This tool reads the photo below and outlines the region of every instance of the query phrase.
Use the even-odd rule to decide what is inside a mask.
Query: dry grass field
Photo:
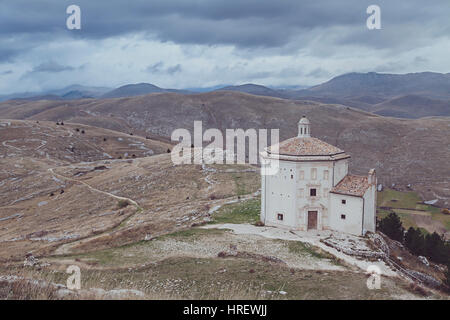
[[[401,119],[381,116],[338,104],[327,104],[310,101],[301,101],[259,96],[237,92],[225,91],[198,94],[158,93],[141,96],[111,99],[86,99],[67,101],[8,101],[0,103],[0,118],[56,121],[61,120],[115,130],[121,132],[161,139],[168,139],[177,127],[192,130],[194,121],[203,121],[203,129],[214,128],[224,131],[231,128],[280,129],[280,139],[287,139],[297,134],[297,122],[302,115],[306,115],[312,124],[312,134],[320,139],[337,146],[352,156],[351,168],[354,174],[366,174],[370,168],[376,168],[379,182],[386,186],[395,183],[397,188],[406,188],[409,183],[414,190],[427,200],[438,199],[440,206],[449,206],[450,191],[447,160],[450,156],[450,147],[449,121],[448,117],[429,117],[418,119]]]
[[[0,124],[0,299],[264,299],[441,299],[441,293],[433,291],[418,291],[402,278],[382,277],[382,290],[367,290],[365,271],[354,267],[315,247],[301,242],[262,238],[255,235],[235,234],[229,231],[214,229],[215,223],[254,223],[258,221],[260,179],[257,168],[246,165],[173,165],[168,149],[173,147],[165,142],[94,127],[69,123],[3,120]],[[66,267],[75,264],[82,269],[82,291],[69,293],[62,289],[68,276]],[[30,254],[38,260],[34,265],[24,266],[25,257]],[[199,229],[203,224],[211,224],[213,229]]]

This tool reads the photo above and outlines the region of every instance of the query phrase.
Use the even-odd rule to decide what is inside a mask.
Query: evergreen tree
[[[447,288],[448,292],[450,292],[450,263],[447,263],[447,271],[445,273],[445,277],[443,282],[444,284]]]
[[[414,254],[419,256],[425,254],[425,239],[420,229],[416,229],[412,227],[410,227],[406,233],[405,238],[405,246]]]
[[[434,231],[432,235],[428,234],[425,238],[425,255],[432,261],[438,263],[447,263],[448,257],[448,247],[441,236]]]
[[[395,212],[391,212],[388,216],[382,219],[379,223],[379,230],[385,234],[390,238],[398,241],[403,242],[404,238],[404,229],[401,222],[399,217],[398,216]]]

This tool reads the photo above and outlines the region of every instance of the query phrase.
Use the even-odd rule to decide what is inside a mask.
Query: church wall
[[[266,185],[265,180],[266,182],[266,177],[265,173],[266,171],[264,167],[263,166],[260,168],[261,184],[261,208],[260,219],[261,221],[265,221],[266,213],[266,204],[265,206],[266,200],[266,191],[267,193]]]
[[[371,185],[364,195],[364,230],[367,231],[375,232],[376,226],[376,182],[372,185]]]
[[[333,186],[337,185],[348,173],[348,159],[342,159],[344,160],[339,160],[335,162],[334,171],[334,175],[333,180],[334,178],[334,184]]]
[[[295,198],[296,182],[295,178],[296,170],[295,163],[284,161],[280,161],[280,167],[278,173],[275,175],[269,175],[265,177],[265,204],[262,205],[265,207],[265,214],[263,222],[267,225],[289,228],[291,228],[297,224],[295,212],[296,203]],[[278,214],[283,215],[283,220],[278,220]]]
[[[331,211],[330,222],[330,228],[333,230],[359,235],[362,235],[362,226],[363,208],[364,202],[362,197],[358,197],[332,193],[330,195],[330,204]],[[344,205],[343,200],[346,200]]]

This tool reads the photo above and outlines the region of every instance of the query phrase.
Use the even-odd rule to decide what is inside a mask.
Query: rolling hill
[[[0,104],[0,118],[8,118],[57,121],[62,120],[75,123],[81,123],[128,133],[132,130],[136,135],[169,138],[173,130],[180,128],[192,129],[195,120],[203,120],[203,128],[217,128],[223,131],[228,128],[279,128],[281,140],[296,135],[298,119],[305,114],[311,120],[313,135],[345,150],[353,157],[352,162],[353,173],[364,174],[373,166],[377,169],[379,181],[385,185],[395,184],[401,188],[409,184],[427,200],[439,198],[439,204],[448,206],[449,194],[448,168],[446,159],[450,159],[450,136],[449,131],[450,119],[443,117],[410,120],[387,118],[344,106],[307,101],[295,101],[228,91],[219,91],[210,93],[186,95],[171,93],[157,93],[145,96],[129,97],[125,98],[69,101],[5,102]]]
[[[281,98],[286,96],[286,94],[284,94],[282,90],[278,90],[269,88],[261,85],[251,84],[242,84],[244,85],[232,86],[227,86],[219,89],[216,91],[234,91],[251,94],[264,96],[279,97]]]
[[[437,98],[450,98],[450,74],[435,73],[429,72],[402,74],[384,74],[373,72],[367,73],[351,73],[338,76],[324,83],[298,92],[301,94],[305,93],[307,95],[315,94],[321,96],[348,97],[352,96],[367,95],[367,96],[392,97],[400,95],[414,94]]]
[[[430,116],[450,116],[450,74],[427,72],[404,74],[384,74],[373,72],[367,73],[351,73],[338,76],[324,83],[305,89],[295,89],[290,87],[284,89],[268,87],[251,83],[221,87],[216,86],[208,88],[187,90],[167,89],[148,83],[128,84],[112,90],[104,87],[91,87],[76,85],[69,86],[62,89],[45,91],[37,93],[19,93],[0,96],[0,101],[11,100],[27,100],[31,101],[46,100],[78,100],[90,98],[117,98],[132,97],[156,93],[172,93],[191,94],[199,92],[229,91],[247,93],[255,95],[297,100],[307,100],[331,104],[340,104],[390,117],[409,118],[413,119]]]
[[[106,93],[102,95],[102,98],[108,98],[129,97],[143,95],[154,93],[166,92],[170,92],[189,93],[187,90],[165,89],[159,87],[152,84],[146,83],[140,83],[138,84],[131,84],[125,85],[113,90]]]
[[[445,74],[428,72],[405,74],[383,74],[370,72],[368,73],[350,73],[336,77],[325,83],[306,89],[290,93],[289,97],[293,99],[303,99],[331,103],[338,103],[382,115],[403,118],[419,118],[429,116],[450,116],[450,74]]]

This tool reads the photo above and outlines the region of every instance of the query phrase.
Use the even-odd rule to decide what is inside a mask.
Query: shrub
[[[122,209],[128,206],[129,204],[130,203],[126,200],[119,200],[118,203],[118,208],[121,209]]]
[[[447,208],[443,208],[442,210],[441,208],[441,213],[449,215],[450,214],[450,210]]]

